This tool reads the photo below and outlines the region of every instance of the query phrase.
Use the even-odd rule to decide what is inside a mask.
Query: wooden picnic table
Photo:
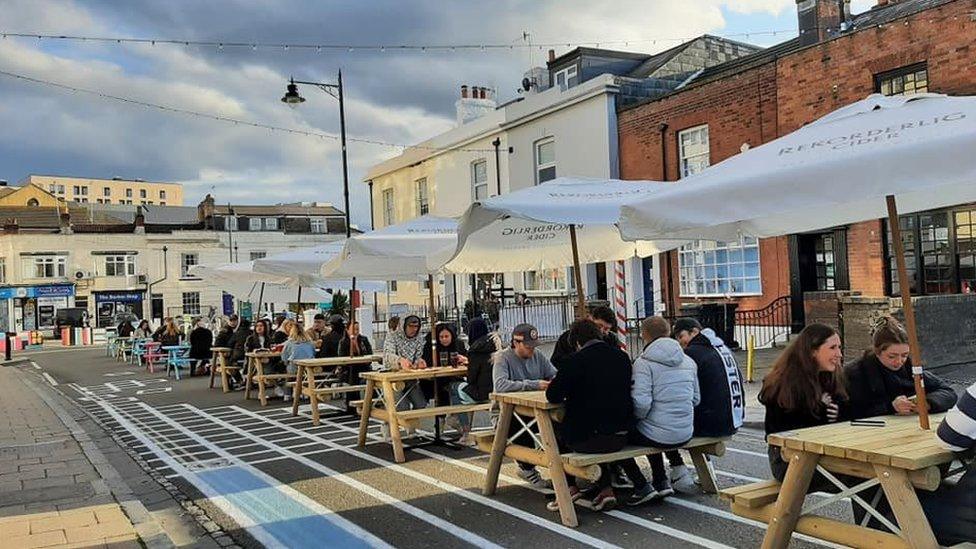
[[[588,454],[572,452],[564,454],[560,452],[553,421],[561,422],[565,412],[564,404],[549,403],[544,391],[491,393],[490,398],[501,406],[494,434],[486,433],[491,439],[490,456],[483,493],[489,495],[495,494],[503,458],[507,455],[512,458],[548,468],[559,509],[561,521],[566,526],[575,527],[579,524],[567,480],[567,472],[575,477],[596,480],[600,475],[599,465],[664,451],[654,447],[628,446],[617,452],[602,454]],[[705,454],[723,455],[727,438],[711,438],[697,437],[681,448],[689,451],[699,476],[703,491],[711,493],[717,492],[714,472]],[[511,443],[510,428],[514,417],[522,423],[522,429],[530,434],[540,449],[530,448]],[[538,439],[532,430],[533,424],[538,428]],[[521,418],[532,418],[528,423]]]
[[[365,390],[366,385],[352,385],[324,387],[316,384],[316,374],[324,371],[335,372],[339,367],[382,362],[383,358],[381,355],[367,355],[356,357],[336,357],[295,360],[297,368],[295,385],[296,389],[293,399],[292,415],[297,417],[299,404],[299,395],[309,396],[313,425],[320,425],[320,414],[318,406],[318,397]]]
[[[284,379],[295,376],[292,374],[264,374],[264,365],[272,359],[281,357],[281,353],[266,350],[252,351],[245,354],[247,363],[245,386],[245,400],[249,399],[252,382],[256,382],[258,386],[258,392],[260,401],[262,406],[267,405],[267,399],[265,387],[265,383],[270,380]]]
[[[363,399],[358,443],[360,447],[365,446],[369,421],[371,417],[388,423],[395,460],[399,464],[405,461],[404,447],[399,430],[401,425],[410,425],[425,417],[434,417],[454,413],[464,413],[488,408],[488,404],[480,404],[449,406],[437,406],[421,409],[397,411],[394,384],[416,382],[427,379],[434,380],[441,378],[466,376],[467,368],[463,366],[455,367],[444,367],[390,371],[364,372],[359,376],[367,381]],[[377,408],[373,402],[378,389],[382,391],[382,396],[376,399],[383,403],[383,408]]]
[[[763,542],[763,548],[785,548],[795,530],[825,539],[822,534],[830,532],[834,541],[854,546],[874,545],[888,547],[933,548],[939,546],[916,495],[915,488],[933,490],[939,485],[940,467],[953,461],[955,455],[944,447],[935,432],[945,414],[932,414],[930,431],[919,428],[917,415],[872,418],[886,422],[883,427],[854,426],[849,421],[769,435],[769,445],[779,446],[789,466],[775,503],[754,512],[759,520],[768,519],[769,526]],[[880,484],[898,524],[886,525],[894,534],[807,514],[832,501],[848,496],[872,509],[867,511],[871,515],[875,502],[865,502],[857,493]],[[829,478],[838,473],[867,480],[823,500],[804,506],[805,498],[815,471]]]
[[[222,390],[225,393],[229,392],[229,370],[233,370],[240,369],[236,366],[232,366],[227,363],[232,349],[225,347],[211,347],[212,357],[210,367],[210,388],[213,389],[215,376],[219,373],[221,378]]]

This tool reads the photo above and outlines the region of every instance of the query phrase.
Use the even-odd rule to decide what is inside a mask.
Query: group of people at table
[[[617,504],[616,487],[634,486],[625,503],[634,506],[674,493],[673,486],[694,487],[694,477],[677,450],[695,437],[730,437],[743,425],[746,405],[742,377],[733,353],[715,333],[692,318],[679,318],[672,324],[661,316],[643,319],[640,330],[644,348],[634,362],[621,348],[614,329],[615,317],[609,308],[597,306],[563,333],[550,357],[539,351],[539,332],[527,323],[515,327],[507,346],[478,318],[468,328],[472,348],[467,351],[450,328],[442,325],[435,330],[443,365],[467,365],[467,379],[447,387],[451,403],[487,402],[490,393],[544,390],[548,401],[564,404],[565,413],[556,430],[560,452],[611,453],[633,444],[670,450],[649,455],[650,480],[632,458],[605,465],[599,479],[583,490],[569,477],[570,491],[577,505],[600,511]],[[884,317],[873,328],[873,346],[845,368],[840,336],[833,328],[820,324],[809,324],[780,355],[762,385],[758,400],[766,407],[765,430],[771,433],[877,416],[916,414],[917,406],[906,329],[894,318]],[[976,541],[976,465],[971,461],[957,482],[919,496],[934,531],[942,544]],[[976,383],[958,396],[948,384],[932,373],[924,372],[928,409],[933,413],[949,412],[936,431],[941,440],[964,459],[976,449]],[[423,357],[419,318],[407,317],[402,331],[386,341],[385,364],[389,369],[425,368],[430,362]],[[435,395],[418,383],[401,392],[400,407],[424,407]],[[530,463],[518,463],[520,477],[541,491],[551,493],[551,486]],[[777,446],[769,446],[768,457],[772,477],[782,481],[788,468]],[[509,434],[515,444],[533,445],[530,434],[513,424]],[[833,485],[815,477],[810,491],[837,491]],[[454,421],[465,439],[470,431],[470,416]],[[891,513],[880,493],[878,510]],[[549,510],[558,511],[556,501],[549,501]],[[873,519],[869,526],[884,528]],[[864,513],[855,505],[856,518]]]
[[[549,402],[565,404],[565,415],[556,428],[560,452],[611,453],[633,444],[670,450],[648,456],[651,468],[649,481],[633,458],[607,464],[598,480],[582,490],[570,476],[570,490],[575,503],[600,512],[618,503],[614,488],[634,487],[624,503],[635,506],[694,486],[694,476],[677,450],[695,437],[731,437],[744,422],[746,402],[742,376],[733,353],[715,333],[692,318],[678,318],[673,325],[663,317],[646,317],[639,326],[644,348],[633,362],[621,348],[615,330],[615,314],[601,305],[573,323],[559,339],[550,357],[539,351],[539,331],[529,323],[515,326],[507,345],[483,318],[474,318],[466,325],[467,347],[449,322],[436,324],[432,334],[422,334],[422,319],[414,315],[391,319],[382,353],[385,370],[426,369],[436,364],[442,367],[466,367],[465,379],[440,387],[425,379],[401,385],[395,399],[398,411],[427,407],[430,401],[455,405],[487,402],[491,393],[544,390]],[[873,328],[871,349],[845,368],[840,335],[828,325],[808,324],[780,355],[763,381],[758,399],[765,407],[765,430],[767,434],[876,416],[916,414],[917,410],[908,335],[899,321],[885,316]],[[232,315],[213,340],[213,346],[230,348],[230,361],[243,361],[247,352],[280,348],[281,354],[274,367],[294,374],[296,360],[317,357],[372,355],[371,342],[359,333],[358,323],[345,324],[343,317],[318,315],[307,331],[290,319],[258,320],[252,329],[247,320]],[[976,462],[970,462],[958,482],[918,496],[940,543],[976,542]],[[925,371],[926,399],[930,413],[948,412],[936,433],[946,446],[967,459],[976,449],[976,383],[960,395],[936,375]],[[192,358],[209,359],[211,333],[200,321],[189,335]],[[518,463],[519,477],[541,491],[552,494],[552,486],[531,463]],[[459,444],[473,445],[471,412],[450,416],[446,423],[460,433]],[[769,446],[768,455],[772,476],[782,482],[788,468],[777,446]],[[181,336],[170,318],[151,337],[161,341]],[[531,434],[511,426],[515,444],[533,445]],[[835,487],[815,475],[810,491],[836,491]],[[350,384],[369,366],[348,373]],[[145,320],[134,331],[149,331]],[[286,399],[291,397],[278,387],[276,394]],[[855,517],[864,512],[854,505]],[[547,506],[556,512],[555,500]]]

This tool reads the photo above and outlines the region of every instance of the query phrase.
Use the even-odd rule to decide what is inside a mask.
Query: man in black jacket
[[[685,317],[675,320],[671,334],[683,347],[686,355],[693,359],[696,364],[701,401],[694,411],[694,437],[731,437],[744,422],[745,404],[743,377],[733,354],[715,334],[711,329],[703,328],[697,319]],[[692,489],[694,481],[691,471],[686,467],[678,451],[670,451],[665,453],[669,460],[672,485],[684,489]]]
[[[546,391],[547,400],[554,403],[565,403],[565,416],[559,427],[559,442],[569,450],[586,453],[602,453],[620,451],[627,443],[627,433],[634,423],[633,404],[631,397],[632,369],[628,354],[607,344],[599,327],[591,320],[584,319],[573,322],[569,331],[569,338],[577,351],[563,359],[562,366]],[[582,497],[581,504],[596,510],[602,510],[613,506],[617,502],[610,484],[611,471],[609,466],[603,466],[603,474],[584,495],[575,488],[575,479],[569,479],[574,499]],[[619,462],[638,487],[646,483],[634,459]]]
[[[329,323],[331,331],[322,337],[322,342],[320,347],[316,353],[316,358],[330,358],[339,356],[339,345],[345,334],[346,327],[344,317],[337,314],[331,316]]]
[[[231,339],[238,325],[239,319],[238,315],[232,313],[227,319],[225,324],[219,331],[215,338],[213,345],[215,347],[229,348]]]
[[[585,318],[594,322],[598,327],[601,334],[600,338],[612,347],[619,348],[619,341],[616,334],[616,319],[612,310],[606,306],[598,306],[589,311]],[[566,330],[559,337],[550,358],[550,362],[558,369],[559,369],[565,357],[576,352],[576,347],[570,342],[570,331]]]

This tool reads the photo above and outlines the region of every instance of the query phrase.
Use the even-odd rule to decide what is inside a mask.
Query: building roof
[[[164,185],[175,185],[182,186],[182,184],[174,182],[145,180],[137,178],[133,179],[117,177],[93,177],[70,175],[46,174],[29,174],[19,182],[22,184],[30,182],[32,177],[45,178],[53,178],[58,180],[73,181],[98,181],[124,183]]]
[[[773,46],[720,64],[705,68],[701,73],[697,74],[688,86],[692,86],[731,76],[770,62],[799,50],[816,45],[803,45],[799,36]],[[845,30],[838,29],[833,38],[849,33],[887,23],[958,0],[902,0],[882,6],[874,6],[868,11],[853,15]],[[664,97],[663,95],[626,106],[624,109],[631,108]]]
[[[0,198],[2,198],[10,194],[19,190],[19,187],[15,187],[3,186],[4,187],[0,187]]]
[[[293,204],[261,205],[223,205],[215,204],[214,208],[214,212],[219,215],[227,215],[230,213],[229,208],[233,209],[235,215],[272,216],[276,215],[313,216],[345,216],[344,212],[330,205],[304,206],[299,203]]]
[[[0,221],[4,224],[14,220],[22,228],[58,228],[60,223],[60,217],[58,208],[44,207],[10,206],[0,206]]]

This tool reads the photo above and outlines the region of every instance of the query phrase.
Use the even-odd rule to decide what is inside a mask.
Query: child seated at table
[[[291,323],[289,338],[284,342],[284,346],[281,355],[281,361],[285,364],[287,373],[292,374],[297,374],[297,366],[294,361],[313,358],[315,357],[315,350],[314,345],[301,327],[294,323]],[[294,395],[290,392],[284,391],[280,383],[275,390],[275,396],[282,396],[285,401],[289,401]]]
[[[633,404],[630,398],[632,370],[629,358],[623,351],[606,343],[599,327],[590,319],[580,319],[571,324],[569,339],[576,351],[564,357],[558,372],[546,389],[547,401],[554,403],[565,403],[565,415],[557,431],[560,452],[571,451],[586,453],[608,453],[620,451],[627,445],[628,432],[633,423]],[[567,477],[572,498],[584,506],[600,512],[616,505],[616,497],[611,486],[612,472],[610,464],[602,464],[600,478],[582,494],[577,487],[575,477]],[[617,462],[636,483],[643,478],[634,460],[628,459]],[[554,501],[548,505],[549,509],[558,511],[558,504]]]
[[[780,432],[826,424],[849,419],[849,400],[842,368],[842,358],[841,339],[834,329],[826,325],[813,323],[806,326],[777,359],[770,373],[764,378],[758,399],[766,407],[765,422],[765,431],[767,435]],[[782,458],[779,446],[768,447],[768,458],[773,477],[782,482],[789,464]],[[810,491],[834,488],[825,478],[817,474],[810,486]]]

